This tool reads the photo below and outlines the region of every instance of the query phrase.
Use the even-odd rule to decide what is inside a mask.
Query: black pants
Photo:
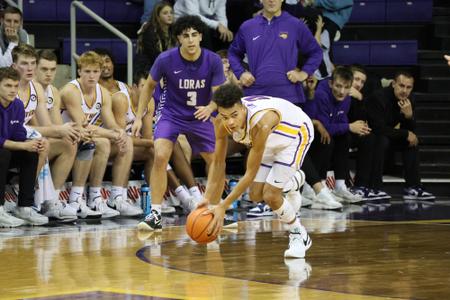
[[[377,139],[377,143],[379,143],[380,154],[374,158],[374,167],[373,171],[376,176],[382,176],[384,168],[384,162],[386,153],[390,153],[392,151],[398,151],[402,153],[403,168],[406,187],[416,187],[421,185],[421,182],[419,170],[419,147],[410,147],[408,142],[405,140],[391,139],[385,136],[379,136]]]
[[[334,170],[335,179],[347,179],[349,170],[348,169],[349,150],[350,142],[350,133],[345,134],[332,137],[330,144],[322,144],[319,137],[314,140],[309,151],[313,163],[321,179],[326,179],[326,174],[328,170]]]
[[[378,167],[383,156],[384,151],[384,147],[378,136],[371,134],[364,136],[360,136],[355,134],[351,134],[351,144],[358,149],[356,153],[356,167],[355,186],[372,188],[377,189],[381,189],[382,181],[382,175],[380,171],[374,172],[374,169]]]
[[[25,151],[12,151],[2,148],[0,150],[0,205],[4,205],[4,197],[6,181],[8,169],[18,167],[20,171],[19,180],[19,187],[18,206],[26,207],[32,206],[34,202],[34,192],[38,160],[38,154]]]

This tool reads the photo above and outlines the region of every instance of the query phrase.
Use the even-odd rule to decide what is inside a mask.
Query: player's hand
[[[133,123],[131,130],[131,135],[137,137],[141,136],[140,135],[140,133],[142,126],[142,120],[140,118],[136,118]]]
[[[403,99],[399,99],[398,104],[400,108],[401,113],[404,114],[405,118],[407,119],[411,119],[413,116],[413,112],[411,103],[409,99],[407,98]]]
[[[292,70],[286,73],[287,75],[287,77],[290,82],[295,84],[296,83],[305,81],[309,76],[306,72],[295,69],[296,70]]]
[[[39,144],[40,144],[39,140],[27,140],[21,144],[21,149],[28,152],[39,152]]]
[[[117,135],[114,140],[115,144],[118,146],[119,150],[119,152],[123,153],[126,152],[127,148],[128,141],[126,133],[123,129],[115,129],[113,130]]]
[[[447,61],[447,62],[450,67],[450,55],[444,55],[444,57]]]
[[[246,71],[247,72],[242,73],[240,77],[240,82],[242,85],[243,86],[248,87],[252,85],[255,81],[255,77],[250,72]]]
[[[78,143],[80,139],[81,135],[80,132],[77,127],[77,124],[73,122],[69,122],[59,126],[58,131],[60,137],[69,141],[73,144]]]
[[[219,23],[217,29],[219,33],[219,37],[222,41],[227,42],[231,42],[233,38],[233,33],[225,26]]]
[[[353,87],[351,87],[350,92],[350,94],[349,95],[354,98],[358,100],[363,100],[363,96],[362,93]]]
[[[196,111],[194,114],[195,118],[204,122],[208,120],[210,117],[212,113],[212,111],[210,107],[208,106],[196,106]]]
[[[349,124],[349,130],[353,133],[357,134],[361,136],[367,135],[371,132],[371,128],[369,128],[366,122],[361,120],[357,120]]]
[[[204,198],[201,202],[197,204],[197,208],[208,207],[209,203],[210,204],[209,200],[208,200]]]
[[[417,146],[419,142],[417,137],[413,132],[409,131],[408,130],[408,134],[407,141],[409,142],[409,146],[412,147],[413,147]]]
[[[321,137],[320,140],[322,144],[330,144],[331,140],[331,137],[329,133],[324,126],[320,123],[318,124],[316,124],[316,128],[319,133]]]
[[[37,143],[37,152],[40,153],[44,152],[49,150],[49,144],[48,140],[44,138],[36,139]]]
[[[213,214],[213,218],[209,225],[207,229],[207,234],[210,235],[217,235],[221,232],[223,225],[225,213],[225,208],[221,205],[220,204],[215,206],[207,211],[203,213],[204,215],[209,214]]]
[[[19,37],[18,30],[14,28],[10,27],[4,27],[5,35],[10,42],[17,43],[19,42]]]

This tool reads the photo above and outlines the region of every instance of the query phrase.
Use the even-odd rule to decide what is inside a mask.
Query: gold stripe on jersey
[[[307,126],[301,126],[300,130],[301,142],[300,147],[299,145],[297,156],[295,162],[297,167],[300,167],[303,161],[305,154],[306,156],[307,147],[310,143],[310,138],[309,133],[307,129]]]

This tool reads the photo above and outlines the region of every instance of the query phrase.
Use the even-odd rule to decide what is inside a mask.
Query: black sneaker
[[[238,223],[235,219],[226,217],[224,219],[223,227],[229,229],[237,228],[238,227]]]
[[[155,210],[151,210],[150,214],[147,215],[144,220],[139,223],[138,225],[138,229],[141,230],[160,231],[162,230],[161,215],[160,213]]]

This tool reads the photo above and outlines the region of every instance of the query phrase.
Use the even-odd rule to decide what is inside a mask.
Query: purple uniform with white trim
[[[269,21],[264,16],[259,15],[243,23],[235,37],[228,51],[228,56],[231,68],[238,79],[245,70],[241,62],[246,53],[248,60],[249,70],[255,78],[255,82],[249,87],[244,88],[245,95],[265,95],[283,98],[293,103],[301,103],[306,102],[301,83],[292,84],[287,77],[287,72],[295,69],[298,65],[298,55],[299,51],[306,59],[301,69],[311,75],[317,70],[322,60],[323,52],[308,28],[303,22],[283,11],[280,16],[274,17]]]
[[[185,134],[193,149],[193,153],[208,152],[214,152],[215,140],[214,129],[213,125],[210,121],[204,122],[197,120],[194,116],[197,106],[205,106],[210,103],[212,95],[212,87],[221,85],[226,81],[223,71],[223,66],[220,57],[211,51],[202,48],[200,57],[194,62],[188,61],[182,58],[179,48],[174,48],[160,54],[151,69],[150,74],[155,81],[159,82],[162,78],[165,84],[161,91],[159,101],[164,97],[164,103],[159,103],[160,111],[160,116],[157,121],[154,134],[155,139],[162,138],[175,142],[179,134]]]

